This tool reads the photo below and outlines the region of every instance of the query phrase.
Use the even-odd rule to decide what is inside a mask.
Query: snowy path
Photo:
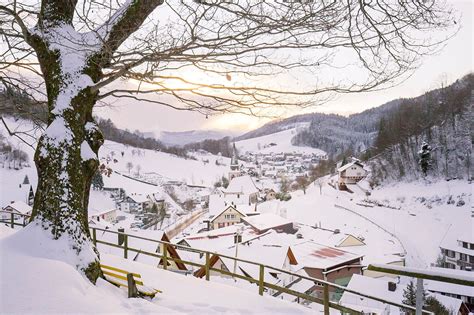
[[[184,230],[198,220],[198,219],[207,211],[203,210],[196,213],[195,213],[184,221],[185,222],[180,223],[177,225],[168,230],[166,230],[166,232],[170,239],[171,239],[178,235]]]

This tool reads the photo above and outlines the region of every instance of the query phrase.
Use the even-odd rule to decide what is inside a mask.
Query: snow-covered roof
[[[10,207],[22,214],[27,214],[32,211],[32,207],[22,201],[16,201],[10,204],[5,207]]]
[[[292,221],[272,213],[266,213],[253,216],[249,216],[241,219],[250,225],[254,228],[260,231],[264,231],[269,229],[278,227],[289,224],[292,224]]]
[[[235,195],[229,195],[225,196],[217,194],[213,194],[209,196],[209,216],[215,216],[219,214],[226,209],[228,206],[232,205],[240,211],[245,213],[254,210],[255,205],[249,206],[248,201],[241,197],[239,198]]]
[[[363,165],[358,161],[353,161],[351,162],[350,162],[344,165],[337,169],[338,172],[341,172],[349,168],[350,167],[355,165],[360,167],[363,168]]]
[[[108,193],[100,191],[91,190],[89,199],[88,212],[89,217],[93,216],[97,216],[116,210],[116,206],[114,201]]]
[[[322,269],[328,269],[340,265],[346,264],[363,257],[363,255],[358,255],[336,248],[327,246],[311,241],[304,241],[291,246],[299,265],[303,267]]]
[[[471,220],[470,224],[471,228],[461,229],[456,228],[453,226],[451,226],[441,242],[440,247],[446,249],[448,249],[465,254],[474,256],[474,250],[472,249],[465,248],[459,245],[458,241],[462,241],[472,243],[474,243],[474,228],[472,228],[474,225],[474,218],[471,217],[470,220]]]
[[[144,203],[149,201],[146,195],[140,194],[131,194],[127,196],[135,202],[138,203]]]
[[[250,194],[257,193],[259,190],[255,184],[250,176],[246,175],[242,176],[234,177],[230,182],[228,186],[225,191],[227,193],[231,193]]]

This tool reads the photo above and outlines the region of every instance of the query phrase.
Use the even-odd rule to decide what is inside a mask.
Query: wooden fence
[[[163,269],[168,269],[168,262],[170,261],[200,268],[204,267],[205,273],[205,278],[208,282],[211,277],[211,271],[224,275],[244,280],[257,285],[259,294],[262,295],[266,289],[272,289],[295,297],[295,299],[301,299],[320,304],[324,306],[324,314],[329,314],[329,308],[338,310],[343,314],[361,314],[361,312],[330,301],[329,296],[330,288],[351,293],[363,298],[370,299],[404,309],[408,311],[415,312],[417,308],[414,307],[390,301],[352,290],[340,285],[319,279],[295,273],[282,269],[239,258],[180,245],[153,239],[94,227],[90,227],[93,243],[123,249],[123,258],[127,259],[129,252],[133,252],[142,254],[161,259],[163,264]],[[274,284],[265,281],[265,270],[271,270],[292,277],[310,281],[319,286],[323,286],[323,299],[309,294],[298,292],[287,287]],[[258,279],[235,273],[225,270],[214,268],[210,265],[210,257],[214,255],[234,261],[258,266],[259,274]],[[172,247],[176,249],[197,253],[205,257],[204,264],[179,259],[169,256],[168,251],[168,247]],[[130,238],[138,239],[164,245],[162,254],[144,251],[140,249],[128,246]],[[106,235],[105,233],[117,234],[117,243],[112,243],[97,238],[98,234]],[[434,314],[423,309],[422,314]],[[120,246],[118,239],[119,234],[122,241]],[[98,230],[103,233],[97,233]]]

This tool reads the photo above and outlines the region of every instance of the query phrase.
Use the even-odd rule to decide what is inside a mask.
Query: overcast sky
[[[335,113],[345,115],[362,111],[400,97],[414,97],[439,86],[442,76],[450,83],[466,74],[473,71],[473,44],[474,26],[472,21],[474,17],[474,0],[469,0],[448,0],[462,15],[460,23],[461,28],[458,34],[448,42],[445,48],[438,54],[434,56],[426,56],[421,67],[414,72],[412,76],[400,85],[384,91],[345,95],[340,96],[325,104],[305,110],[305,112],[316,112]],[[236,114],[217,115],[207,118],[199,114],[174,110],[147,103],[129,102],[120,101],[107,108],[98,108],[96,111],[99,116],[112,119],[118,127],[133,130],[137,129],[145,132],[152,131],[156,133],[160,131],[180,131],[196,129],[216,129],[238,131],[247,131],[258,127],[269,120]],[[285,117],[303,113],[300,108],[285,114]]]

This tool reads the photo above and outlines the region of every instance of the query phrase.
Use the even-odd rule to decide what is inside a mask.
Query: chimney
[[[396,290],[397,284],[394,282],[388,282],[388,290],[392,292],[395,292]]]

